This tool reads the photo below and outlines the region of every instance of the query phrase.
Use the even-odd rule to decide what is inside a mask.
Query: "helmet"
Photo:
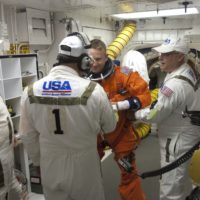
[[[85,34],[82,32],[73,32],[63,39],[59,45],[59,54],[65,55],[72,58],[72,60],[76,60],[80,69],[83,70],[88,70],[89,66],[89,63],[91,60],[87,53],[88,49],[89,47],[90,49],[90,43],[89,39],[86,34]]]

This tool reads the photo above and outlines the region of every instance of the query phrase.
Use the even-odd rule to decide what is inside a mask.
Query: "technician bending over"
[[[149,105],[151,100],[150,94],[147,83],[140,76],[138,72],[134,72],[129,68],[120,68],[119,66],[115,66],[111,60],[107,57],[106,52],[106,47],[104,43],[100,40],[95,39],[91,41],[91,47],[89,51],[89,55],[93,58],[93,62],[90,69],[90,73],[88,74],[88,78],[92,80],[96,81],[102,85],[112,103],[114,109],[118,112],[119,118],[116,129],[110,134],[106,134],[104,139],[112,149],[115,155],[115,159],[120,169],[121,173],[121,182],[119,186],[119,191],[122,200],[146,200],[145,195],[141,187],[141,183],[140,178],[135,174],[137,173],[134,150],[137,146],[138,139],[137,134],[133,128],[133,123],[128,117],[129,110],[134,112],[144,107]],[[100,136],[98,142],[98,147],[100,156],[102,156],[103,146],[104,140],[103,142]]]

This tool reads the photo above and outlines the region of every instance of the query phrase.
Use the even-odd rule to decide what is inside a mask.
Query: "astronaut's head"
[[[98,39],[93,39],[91,42],[91,48],[89,50],[89,54],[91,58],[92,56],[93,62],[91,66],[90,71],[91,71],[95,74],[101,73],[104,69],[106,63],[108,59],[106,52],[106,46],[104,42]]]
[[[93,39],[91,42],[91,47],[88,52],[90,57],[92,58],[92,61],[90,66],[90,70],[88,76],[88,78],[94,81],[99,81],[105,79],[111,75],[113,73],[114,69],[114,64],[111,59],[109,59],[106,53],[106,46],[104,42],[98,39]]]

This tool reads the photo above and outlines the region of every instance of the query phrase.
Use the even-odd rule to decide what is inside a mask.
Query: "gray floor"
[[[159,155],[158,140],[156,136],[152,136],[150,135],[141,141],[141,143],[136,151],[136,159],[139,172],[140,173],[147,171],[152,170],[159,168]],[[118,168],[116,164],[113,159],[113,154],[110,155],[110,156],[105,159],[102,163],[102,171],[105,190],[106,200],[121,200],[117,190],[120,179],[120,173]],[[158,194],[159,188],[158,177],[154,177],[156,178],[149,178],[142,180],[142,185],[145,193],[147,197],[147,200],[158,200]],[[42,190],[40,185],[34,185],[33,183],[32,188],[33,192],[35,192],[41,194]],[[36,194],[33,194],[30,199],[33,200],[39,200],[41,197]]]
[[[144,138],[139,146],[136,151],[136,160],[139,173],[140,174],[147,171],[151,171],[160,168],[159,161],[160,156],[159,153],[158,138],[154,135],[149,135],[148,137]],[[120,179],[120,173],[118,168],[116,164],[113,159],[113,154],[112,154],[106,158],[102,163],[102,170],[104,185],[105,190],[106,200],[121,200],[117,190]],[[147,200],[159,200],[159,177],[152,177],[154,178],[150,178],[142,179],[142,186],[147,198]],[[42,193],[41,186],[37,185],[32,185],[33,192],[40,193]],[[43,200],[42,196],[35,194],[31,194],[30,199],[31,200]],[[17,198],[11,198],[11,200],[15,199]],[[188,194],[190,193],[188,190]]]
[[[145,138],[144,138],[136,151],[136,159],[139,173],[141,173],[159,168],[159,153],[158,140],[156,136],[155,135],[151,135]],[[119,170],[114,161],[113,160],[113,155],[111,154],[102,164],[103,177],[104,183],[105,188],[106,200],[121,200],[118,193],[117,189],[119,182],[120,177],[119,176]],[[154,177],[152,178],[143,179],[142,181],[142,185],[145,193],[148,200],[158,200],[159,198],[159,177]]]

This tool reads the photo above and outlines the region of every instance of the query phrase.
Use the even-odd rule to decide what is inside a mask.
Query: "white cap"
[[[59,45],[59,54],[63,54],[69,56],[76,57],[80,57],[82,54],[87,53],[87,49],[89,48],[90,44],[90,42],[87,36],[83,33],[73,32],[75,33],[70,34],[62,40],[60,44]]]
[[[174,51],[180,52],[184,54],[187,54],[189,52],[189,48],[187,40],[184,38],[177,38],[179,39],[172,38],[168,38],[164,40],[163,44],[157,47],[151,48],[154,50],[160,53],[168,53]]]

